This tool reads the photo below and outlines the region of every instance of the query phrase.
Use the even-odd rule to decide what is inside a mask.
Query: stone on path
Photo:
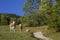
[[[45,37],[41,31],[39,32],[37,32],[33,33],[34,37],[39,38],[37,39],[48,40],[53,40],[51,38]]]

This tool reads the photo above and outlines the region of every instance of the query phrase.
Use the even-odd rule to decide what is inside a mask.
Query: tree
[[[32,10],[34,8],[34,5],[36,5],[36,4],[33,4],[35,0],[33,1],[33,0],[29,0],[26,3],[23,9],[24,9],[24,11],[27,13],[28,11],[29,15],[24,16],[24,23],[25,23],[30,26],[34,25],[34,26],[38,26],[39,25],[40,26],[40,25],[44,25],[47,24],[49,26],[49,29],[52,29],[56,31],[60,30],[60,16],[59,15],[60,15],[60,4],[59,3],[60,1],[59,0],[56,0],[56,3],[53,3],[52,0],[38,0],[38,3],[40,3],[40,6],[37,11],[39,11],[39,12],[34,12]],[[35,10],[37,7],[35,7],[34,11],[35,11]],[[37,3],[37,0],[36,0],[36,3]],[[33,6],[33,8],[32,7]],[[33,24],[31,25],[31,24]],[[30,5],[29,5],[30,4]],[[33,4],[33,5],[32,4]],[[30,8],[29,8],[30,7]],[[33,23],[32,23],[33,22]]]
[[[35,12],[38,12],[40,4],[40,0],[26,0],[26,2],[23,8],[23,9],[26,15],[27,13],[27,15],[30,14],[31,14]]]
[[[27,2],[25,4],[24,8],[23,8],[26,13],[27,14],[27,12],[26,11],[29,10],[28,12],[29,12],[29,15],[28,16],[27,15],[26,16],[24,16],[24,22],[23,23],[26,23],[28,25],[32,26],[32,25],[35,25],[36,26],[44,25],[47,24],[47,18],[45,16],[47,16],[49,14],[50,11],[49,9],[50,9],[51,5],[50,3],[51,3],[51,0],[45,0],[45,1],[44,0],[27,0]],[[39,13],[39,5],[40,5],[40,8],[42,7],[43,9],[42,10],[40,9],[40,13]],[[38,8],[37,8],[37,4],[38,4]],[[38,9],[37,11],[34,10]],[[44,10],[44,8],[47,10]],[[36,5],[36,7],[34,5]],[[32,25],[30,25],[31,23]],[[31,4],[29,5],[29,4]],[[29,8],[29,7],[31,7]],[[35,9],[33,10],[33,9]],[[47,13],[45,14],[45,13]],[[34,23],[36,23],[34,24]],[[32,4],[33,4],[33,5]],[[48,6],[48,7],[47,7]],[[45,7],[46,7],[46,8]],[[38,12],[37,11],[38,11]],[[44,12],[44,13],[43,12]],[[43,13],[43,14],[42,14]],[[44,14],[44,15],[43,14]],[[34,21],[34,22],[33,21]],[[33,22],[33,23],[32,23]]]
[[[17,16],[14,14],[4,14],[0,13],[0,25],[8,25],[9,24],[11,20],[14,21],[12,20],[16,20],[16,17],[18,20],[18,16]],[[11,19],[11,18],[12,18],[12,19]]]
[[[50,0],[48,0],[42,1],[43,5],[41,6],[40,7],[40,13],[45,16],[48,20],[49,29],[54,29],[56,31],[60,31],[60,15],[59,17],[60,13],[60,8],[59,1],[57,0],[57,2],[53,4],[52,5],[52,1],[51,0],[49,1]]]

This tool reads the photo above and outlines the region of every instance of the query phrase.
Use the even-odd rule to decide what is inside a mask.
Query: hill
[[[7,13],[0,13],[0,25],[5,25],[9,24],[10,21],[15,20],[21,17],[22,16],[15,15],[17,14]]]
[[[32,35],[28,32],[27,34],[25,31],[27,28],[31,30],[30,32],[42,31],[42,33],[45,34],[43,35],[53,39],[54,40],[60,40],[60,32],[58,33],[54,33],[50,30],[44,30],[48,27],[46,26],[34,27],[24,27],[23,32],[19,32],[18,30],[18,26],[17,26],[15,34],[14,32],[10,32],[9,30],[9,26],[3,25],[4,26],[0,26],[0,40],[37,40],[37,39],[30,36]]]

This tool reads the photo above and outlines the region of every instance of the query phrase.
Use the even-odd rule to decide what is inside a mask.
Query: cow
[[[11,21],[9,27],[10,25],[10,32],[13,32],[11,31],[15,32],[15,21],[12,22]]]
[[[19,23],[18,28],[18,30],[21,32],[23,28],[21,23],[20,25]]]

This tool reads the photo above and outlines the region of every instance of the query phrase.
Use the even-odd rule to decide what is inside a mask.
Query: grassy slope
[[[38,39],[32,38],[29,33],[25,33],[25,30],[28,28],[29,29],[31,30],[31,32],[42,31],[44,35],[54,39],[54,40],[60,40],[60,33],[52,33],[52,31],[49,30],[47,30],[47,26],[42,26],[42,27],[27,27],[27,28],[25,26],[23,32],[18,32],[17,28],[18,29],[18,27],[16,28],[16,32],[15,33],[14,32],[9,32],[9,26],[0,26],[0,40],[37,40]],[[47,31],[46,31],[47,30]]]

